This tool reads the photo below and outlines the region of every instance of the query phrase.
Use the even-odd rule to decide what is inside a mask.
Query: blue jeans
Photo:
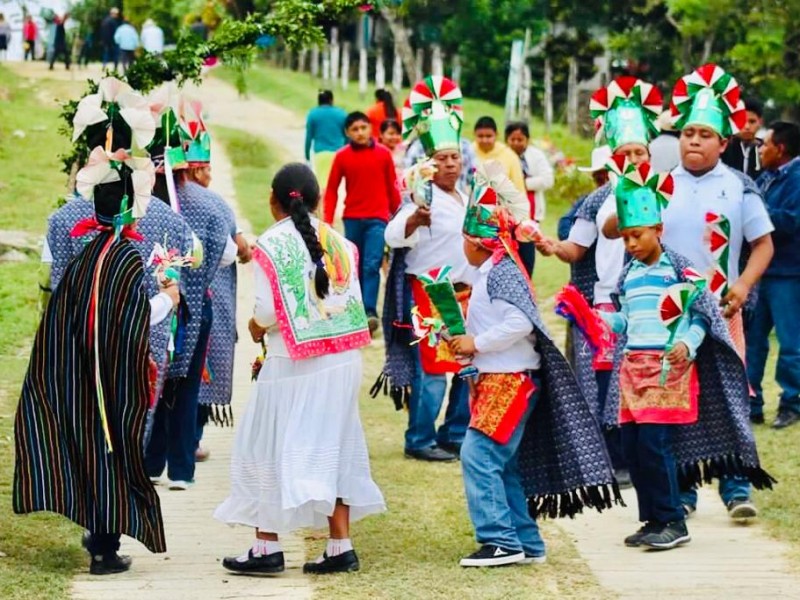
[[[165,382],[161,398],[156,408],[152,432],[145,456],[145,469],[149,477],[159,477],[167,465],[169,479],[173,481],[193,481],[195,469],[195,451],[197,447],[197,423],[198,399],[204,362],[213,316],[211,300],[207,297],[203,302],[200,333],[186,377],[169,379]]]
[[[672,448],[672,439],[675,425],[625,423],[621,428],[622,432],[621,436],[623,449],[629,468],[632,482],[636,490],[640,521],[663,524],[685,520],[678,484],[676,460]]]
[[[751,401],[751,415],[756,416],[763,415],[764,404],[762,382],[770,347],[769,336],[774,326],[777,337],[779,349],[775,378],[782,391],[779,404],[779,410],[789,410],[800,414],[800,319],[795,308],[800,306],[800,278],[767,276],[761,279],[758,301],[747,325],[746,346],[746,358],[748,379],[756,395]]]
[[[102,66],[105,70],[106,65],[112,62],[114,66],[114,70],[116,70],[118,66],[119,55],[118,46],[113,43],[111,44],[104,44],[103,48],[102,59]]]
[[[420,450],[429,448],[437,444],[462,444],[470,419],[469,404],[469,383],[453,375],[444,422],[437,431],[435,424],[446,393],[447,375],[430,375],[423,372],[417,353],[416,370],[409,402],[409,414],[408,427],[405,434],[405,450]]]
[[[620,427],[603,427],[603,433],[606,446],[613,465],[614,470],[627,469],[627,462],[622,447],[622,436]],[[595,375],[598,392],[598,419],[602,424],[605,409],[606,400],[611,378],[612,370],[596,370]]]
[[[749,482],[746,478],[736,477],[722,477],[719,481],[719,494],[724,504],[726,505],[733,500],[750,500],[751,487]],[[698,499],[697,490],[693,488],[681,493],[680,498],[681,504],[696,507]]]
[[[545,547],[536,522],[529,514],[526,496],[521,484],[518,463],[518,452],[525,428],[538,398],[540,382],[536,379],[537,391],[531,396],[528,407],[507,444],[499,444],[477,430],[471,428],[467,430],[461,450],[461,460],[466,496],[470,518],[475,529],[478,544],[492,544],[514,551],[522,550],[529,556],[545,556]]]
[[[385,243],[384,236],[386,223],[379,219],[344,219],[345,237],[357,247],[359,255],[359,278],[365,310],[368,316],[377,316],[377,303],[380,280],[380,271],[383,259]]]

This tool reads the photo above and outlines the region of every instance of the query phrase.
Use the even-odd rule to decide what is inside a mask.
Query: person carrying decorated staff
[[[411,194],[406,194],[406,200],[387,225],[384,239],[392,250],[383,317],[383,327],[386,344],[386,362],[382,374],[372,391],[376,395],[384,385],[392,395],[398,408],[408,406],[408,427],[405,434],[405,456],[426,461],[456,461],[469,418],[467,382],[453,377],[444,423],[437,430],[436,423],[447,389],[447,374],[459,372],[460,367],[446,346],[434,348],[423,342],[411,347],[411,299],[423,318],[432,316],[431,303],[417,277],[445,265],[451,267],[450,276],[461,298],[467,297],[475,271],[467,262],[461,247],[461,230],[468,198],[457,187],[462,168],[460,136],[462,122],[461,91],[451,80],[440,77],[429,77],[416,84],[404,107],[404,134],[407,139],[415,131],[428,158],[411,169],[406,177]]]
[[[601,510],[622,501],[597,420],[579,389],[573,373],[542,322],[531,285],[518,254],[518,240],[529,242],[539,237],[538,226],[530,220],[517,224],[506,206],[526,196],[511,183],[500,164],[494,163],[479,167],[474,176],[470,200],[463,225],[463,249],[469,263],[478,270],[468,308],[465,335],[455,335],[449,344],[457,355],[471,358],[472,365],[478,372],[471,394],[469,426],[460,452],[468,510],[480,549],[459,561],[462,567],[482,567],[545,562],[547,553],[535,519],[538,515],[573,516],[585,506]]]
[[[636,491],[642,528],[624,539],[626,546],[665,550],[690,542],[680,490],[681,484],[698,484],[713,477],[737,477],[760,488],[770,488],[774,480],[761,468],[748,418],[748,385],[745,369],[706,281],[687,259],[661,244],[666,228],[662,220],[673,185],[672,176],[653,173],[646,162],[636,166],[617,156],[610,166],[620,179],[615,191],[619,229],[631,259],[626,265],[617,290],[620,312],[600,313],[618,336],[612,378],[605,415],[606,424],[621,424],[623,445]]]
[[[150,201],[154,172],[150,158],[132,158],[123,148],[110,152],[99,145],[91,151],[87,165],[77,173],[77,192],[94,204],[94,216],[75,225],[74,235],[94,230],[96,236],[68,263],[58,285],[45,310],[34,343],[15,421],[16,452],[13,503],[16,514],[44,511],[60,513],[88,530],[83,542],[91,557],[90,572],[96,576],[129,570],[131,558],[118,555],[121,533],[138,539],[152,552],[167,551],[158,496],[144,469],[143,444],[146,416],[155,383],[149,348],[149,326],[165,319],[178,299],[177,285],[172,284],[154,297],[148,298],[144,281],[148,278],[141,256],[131,241],[141,238],[133,224],[145,214]]]
[[[185,490],[193,484],[195,471],[198,425],[198,399],[213,315],[212,300],[209,289],[219,267],[235,262],[237,250],[224,215],[206,188],[190,180],[185,169],[165,173],[163,183],[169,196],[171,184],[175,184],[175,206],[199,239],[203,249],[203,262],[199,268],[187,271],[180,277],[185,299],[178,310],[178,330],[181,335],[176,335],[167,377],[155,414],[152,434],[147,447],[145,464],[149,478],[158,483],[166,467],[170,490]],[[202,120],[202,108],[197,102],[182,98],[179,116],[180,130],[187,168],[199,163],[207,163],[210,152],[210,137]]]
[[[383,497],[371,476],[367,448],[359,415],[358,397],[362,378],[361,348],[371,343],[367,319],[360,292],[355,246],[328,225],[313,216],[321,198],[314,172],[301,163],[282,166],[273,179],[269,206],[276,223],[260,236],[254,250],[256,303],[248,328],[255,342],[266,340],[267,352],[254,386],[253,394],[238,425],[231,458],[231,493],[213,514],[217,520],[256,528],[253,546],[240,556],[224,558],[222,565],[230,571],[250,574],[282,572],[286,567],[279,536],[304,527],[329,527],[330,536],[323,555],[303,566],[304,573],[319,574],[355,571],[361,567],[350,537],[350,522],[386,509]]]
[[[614,187],[610,182],[590,194],[577,212],[567,240],[559,242],[546,239],[536,245],[543,255],[556,255],[560,260],[573,264],[593,260],[595,273],[592,293],[586,300],[596,308],[608,311],[614,310],[611,296],[624,263],[624,246],[621,240],[608,237],[602,231],[606,218],[615,212]],[[635,165],[649,160],[648,142],[658,132],[654,122],[660,114],[662,103],[661,93],[653,85],[633,77],[621,76],[595,92],[590,102],[590,108],[597,130],[597,142],[608,145],[613,153],[625,156]],[[597,416],[603,413],[610,377],[611,355],[592,357],[591,353],[578,350],[577,354],[579,379],[589,376],[593,370],[598,395],[593,400]],[[606,432],[607,442],[621,485],[631,485],[621,450],[619,429]],[[587,340],[581,339],[576,344],[579,349],[586,348]],[[594,246],[594,254],[588,251]]]

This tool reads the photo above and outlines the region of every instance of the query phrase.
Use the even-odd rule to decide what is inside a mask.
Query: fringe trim
[[[384,396],[389,396],[393,401],[397,411],[404,410],[408,410],[410,402],[411,390],[411,386],[396,386],[391,384],[390,376],[385,371],[380,374],[371,388],[369,393],[372,398],[376,398],[382,392]]]
[[[198,408],[198,419],[200,424],[204,426],[210,422],[219,427],[234,427],[234,417],[231,405],[200,405]]]
[[[592,508],[600,512],[611,508],[615,505],[626,506],[622,497],[616,479],[612,483],[588,487],[584,486],[563,493],[540,496],[534,496],[528,499],[528,509],[530,514],[534,519],[541,518],[562,518],[566,517],[573,518],[577,514],[583,512],[583,508]]]
[[[719,479],[723,477],[740,477],[745,478],[757,489],[771,489],[778,481],[758,465],[753,466],[744,464],[740,456],[736,455],[726,455],[719,457],[701,459],[694,463],[680,465],[678,475],[680,489],[686,489],[701,486],[705,483],[710,483],[714,479]]]

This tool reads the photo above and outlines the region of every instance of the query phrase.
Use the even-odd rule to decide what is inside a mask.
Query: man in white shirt
[[[715,65],[705,65],[676,83],[673,97],[677,99],[673,113],[680,136],[681,164],[672,172],[675,186],[672,198],[663,213],[664,232],[662,240],[665,245],[686,256],[709,281],[709,289],[719,298],[723,316],[729,320],[729,327],[735,345],[744,360],[744,335],[741,312],[749,294],[768,266],[773,254],[771,233],[774,229],[758,189],[750,179],[724,165],[721,156],[727,145],[727,138],[743,126],[744,106],[741,101],[731,106],[726,99],[737,86],[736,81]],[[757,511],[750,499],[750,486],[746,479],[724,478],[720,480],[720,494],[733,520],[751,519],[757,516]],[[693,512],[697,501],[697,493],[693,490],[681,496],[687,514]],[[740,258],[745,245],[749,247],[750,255],[740,273]]]
[[[164,34],[162,29],[149,17],[143,24],[140,38],[142,46],[146,52],[159,55],[163,53],[164,49]]]

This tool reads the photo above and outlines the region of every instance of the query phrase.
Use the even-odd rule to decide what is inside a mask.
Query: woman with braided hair
[[[215,510],[215,519],[256,528],[256,540],[242,556],[223,559],[225,569],[242,573],[281,573],[285,567],[279,536],[300,528],[328,526],[331,534],[322,557],[303,566],[306,573],[327,573],[359,570],[359,563],[349,538],[349,522],[385,510],[383,496],[371,477],[367,449],[358,411],[358,394],[362,376],[361,348],[371,342],[357,275],[356,247],[313,215],[319,202],[319,187],[311,169],[301,163],[291,163],[279,170],[272,182],[270,209],[276,223],[259,238],[254,250],[256,301],[249,329],[254,341],[266,340],[268,351],[235,439],[231,463],[231,495]]]

